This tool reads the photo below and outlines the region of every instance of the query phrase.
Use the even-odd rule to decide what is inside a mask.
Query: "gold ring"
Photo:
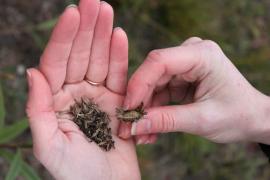
[[[84,80],[91,85],[96,86],[102,85],[104,83],[102,82],[94,82],[90,80],[86,79]]]

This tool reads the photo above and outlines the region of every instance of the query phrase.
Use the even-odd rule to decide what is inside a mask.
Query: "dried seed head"
[[[116,111],[116,117],[120,120],[126,122],[132,122],[130,123],[140,120],[144,115],[148,114],[144,111],[143,107],[143,103],[141,103],[140,106],[134,109],[129,110],[125,110],[121,108],[117,108]]]
[[[98,105],[91,101],[90,99],[86,98],[81,98],[81,101],[79,101],[75,100],[75,102],[70,108],[68,112],[71,116],[73,121],[77,124],[83,133],[88,137],[90,142],[94,141],[97,145],[103,149],[103,150],[108,151],[114,148],[114,142],[112,138],[111,128],[109,126],[110,119],[109,118],[108,114],[107,114],[99,109]]]

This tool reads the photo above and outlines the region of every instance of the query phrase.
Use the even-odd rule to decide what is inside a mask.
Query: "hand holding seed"
[[[136,135],[137,143],[149,143],[152,135],[157,133],[178,132],[185,132],[205,137],[215,142],[224,143],[239,141],[252,141],[270,144],[268,136],[270,129],[270,124],[268,118],[270,103],[269,98],[258,91],[253,87],[247,81],[224,54],[219,46],[214,42],[194,37],[187,40],[180,46],[165,49],[155,50],[149,53],[145,61],[132,76],[128,84],[124,107],[128,109],[137,107],[142,100],[147,107],[147,116],[136,123],[132,123],[132,127],[124,124],[121,125],[119,136],[123,138],[128,138],[132,135]],[[179,105],[168,105],[171,101]]]
[[[61,16],[42,55],[38,69],[28,69],[29,96],[27,106],[27,112],[32,133],[34,153],[36,157],[49,171],[57,179],[118,179],[140,179],[137,157],[133,140],[124,140],[117,137],[119,121],[115,116],[115,107],[122,107],[126,88],[128,61],[128,44],[125,32],[120,28],[113,29],[113,10],[109,4],[95,0],[80,0],[79,7],[69,6]],[[75,123],[69,119],[62,117],[62,112],[69,112]]]

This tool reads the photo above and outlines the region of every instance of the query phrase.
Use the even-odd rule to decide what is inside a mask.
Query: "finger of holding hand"
[[[149,54],[144,62],[132,76],[128,84],[127,91],[127,95],[125,99],[124,106],[127,108],[134,108],[138,106],[143,100],[148,91],[154,87],[155,87],[160,78],[165,75],[174,75],[181,74],[185,81],[189,82],[193,82],[202,78],[210,71],[209,67],[209,62],[216,62],[210,58],[216,58],[209,55],[213,49],[208,48],[207,46],[211,47],[215,45],[212,43],[206,46],[207,48],[202,48],[205,44],[199,43],[191,46],[182,46],[159,50],[155,50],[150,53]]]
[[[156,106],[166,105],[168,104],[170,100],[170,96],[168,90],[169,89],[165,89],[154,95],[151,105],[150,105],[151,107]],[[119,131],[118,135],[123,139],[129,139],[131,136],[131,128],[132,127],[130,123],[125,123],[121,122],[119,129]],[[139,144],[143,144],[146,142],[154,142],[154,140],[156,136],[156,134],[152,134],[150,137],[147,133],[147,135],[144,135],[136,136],[136,142],[139,142]],[[143,117],[142,119],[138,121],[140,121],[144,119]]]
[[[175,132],[184,132],[194,134],[201,134],[201,128],[202,126],[200,122],[205,115],[199,110],[202,109],[200,105],[195,103],[196,104],[191,104],[187,105],[155,107],[147,110],[148,113],[145,118],[139,121],[132,124],[131,131],[131,135],[141,135],[158,133]]]

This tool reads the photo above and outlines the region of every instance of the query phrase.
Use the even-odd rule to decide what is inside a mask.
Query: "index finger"
[[[71,49],[73,41],[78,29],[80,20],[80,15],[77,8],[73,5],[66,8],[65,12],[61,16],[52,33],[51,37],[45,50],[41,58],[39,67],[41,71],[45,76],[52,90],[53,94],[60,90],[65,80],[66,74],[66,70],[67,64]]]
[[[204,76],[209,70],[209,55],[208,51],[203,49],[200,43],[193,46],[181,46],[164,49],[156,50],[150,52],[145,61],[132,76],[128,84],[127,93],[124,104],[124,107],[128,109],[137,107],[142,101],[143,103],[144,98],[149,91],[153,91],[154,88],[160,79],[165,75],[173,75],[182,74],[184,79],[189,82],[193,82]]]

